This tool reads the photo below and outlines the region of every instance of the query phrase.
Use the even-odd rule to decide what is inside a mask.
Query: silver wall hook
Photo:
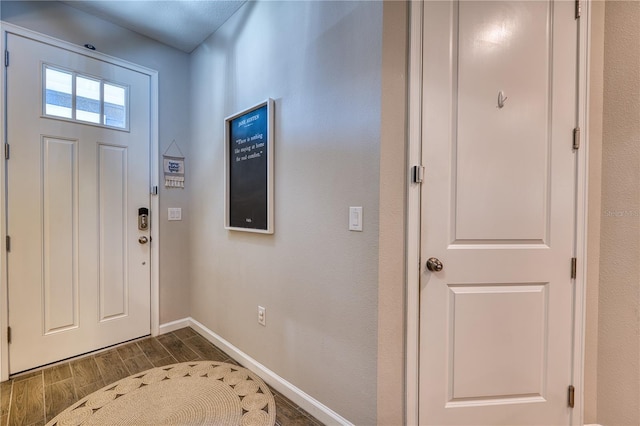
[[[498,96],[498,108],[503,108],[508,97],[505,96],[503,91],[499,91]]]

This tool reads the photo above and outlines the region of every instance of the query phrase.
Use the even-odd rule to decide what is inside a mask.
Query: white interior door
[[[8,256],[9,325],[12,331],[9,355],[10,372],[14,373],[145,335],[150,334],[150,246],[139,242],[140,237],[149,238],[149,230],[138,230],[138,208],[149,208],[150,122],[150,83],[148,75],[10,33],[6,43],[12,59],[7,70],[7,124],[10,158],[7,162],[7,229],[11,244]],[[95,125],[46,115],[63,115],[75,109],[77,119],[92,121],[105,117],[106,125]],[[119,119],[114,126],[108,116],[123,95],[127,106],[115,112]],[[68,104],[70,108],[51,106],[43,109],[43,100],[51,98],[54,104]],[[48,93],[44,88],[46,72],[51,72]],[[65,84],[74,81],[76,88],[66,94]],[[104,101],[97,109],[93,93]]]
[[[572,148],[572,134],[577,118],[577,28],[572,1],[425,1],[424,6],[423,73],[423,163],[426,167],[422,193],[419,409],[420,425],[569,425],[568,388],[572,381],[573,302],[574,292],[571,269],[575,237],[576,152]],[[426,268],[427,258],[439,258],[444,269],[433,272]]]

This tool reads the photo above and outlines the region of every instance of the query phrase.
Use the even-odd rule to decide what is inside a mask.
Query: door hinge
[[[580,148],[580,142],[581,132],[580,127],[576,127],[573,131],[573,149],[577,150],[578,149]]]
[[[581,13],[582,9],[581,0],[575,0],[575,19],[579,19],[581,17]]]
[[[424,167],[420,165],[416,165],[411,168],[411,182],[414,183],[421,183],[423,182],[424,174]]]
[[[151,195],[158,195],[158,186],[152,186],[151,189]]]
[[[9,51],[7,50],[5,50],[5,67],[8,67],[9,65]]]
[[[10,345],[12,338],[11,327],[7,327],[7,340]]]
[[[568,405],[570,408],[574,408],[575,404],[575,387],[572,385],[570,385],[568,389]]]
[[[9,252],[10,252],[11,248],[11,238],[10,236],[6,236],[6,251]]]
[[[5,159],[7,159],[7,161],[10,157],[10,146],[9,144],[5,144],[4,155],[5,153]]]
[[[571,260],[571,279],[576,279],[577,275],[577,258],[573,257]]]

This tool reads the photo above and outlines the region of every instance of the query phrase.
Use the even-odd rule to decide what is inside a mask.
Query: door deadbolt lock
[[[149,227],[149,212],[148,208],[143,207],[138,209],[138,229],[141,230],[147,230]]]
[[[428,270],[432,272],[439,272],[443,270],[443,263],[438,259],[434,257],[428,259],[426,265]]]

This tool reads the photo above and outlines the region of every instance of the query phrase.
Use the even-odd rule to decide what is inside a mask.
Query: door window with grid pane
[[[128,130],[128,87],[60,68],[45,65],[43,83],[43,114],[48,117],[76,121],[94,125],[105,126],[124,130]]]

